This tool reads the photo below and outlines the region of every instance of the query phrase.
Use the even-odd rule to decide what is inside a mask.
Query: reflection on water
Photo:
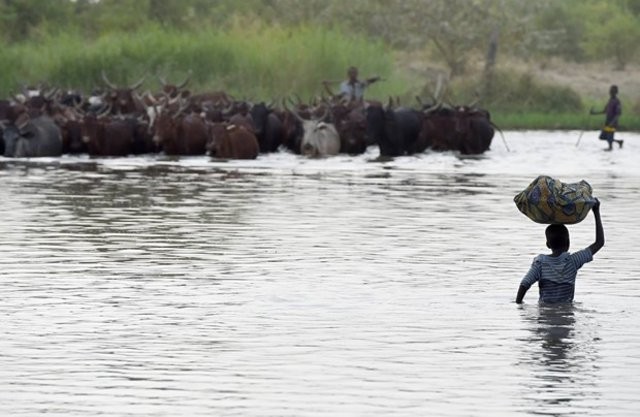
[[[365,415],[511,416],[542,415],[635,416],[640,405],[640,331],[638,222],[640,181],[634,138],[630,133],[623,152],[600,152],[600,142],[584,140],[578,150],[570,133],[547,134],[509,133],[511,153],[498,144],[482,158],[460,158],[452,154],[427,154],[374,163],[375,149],[363,156],[310,160],[283,153],[251,161],[213,162],[205,158],[164,159],[147,157],[94,160],[83,158],[16,160],[0,159],[0,197],[3,211],[0,226],[0,333],[0,415],[154,416]],[[587,179],[601,199],[607,244],[594,260],[579,271],[575,305],[550,309],[536,306],[534,294],[522,308],[512,303],[519,283],[535,255],[544,251],[544,227],[528,221],[514,206],[512,197],[540,173],[571,181]],[[573,250],[593,242],[593,219],[571,227]]]
[[[522,309],[523,319],[531,331],[531,336],[523,340],[534,347],[527,350],[533,357],[523,359],[523,365],[528,368],[535,379],[530,387],[531,391],[526,397],[531,399],[531,413],[553,416],[560,415],[584,415],[589,413],[590,408],[580,404],[585,397],[590,402],[597,402],[600,394],[597,388],[598,383],[599,359],[597,345],[599,338],[590,313],[572,304],[550,306],[539,306]]]

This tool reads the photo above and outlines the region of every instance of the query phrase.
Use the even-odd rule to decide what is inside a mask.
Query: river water
[[[204,157],[177,160],[155,157],[92,160],[86,157],[22,160],[0,159],[0,318],[0,416],[428,416],[636,416],[640,411],[640,219],[640,135],[626,134],[624,149],[604,153],[596,132],[586,132],[576,148],[579,132],[505,132],[510,153],[498,136],[485,156],[463,158],[446,152],[375,162],[376,148],[361,156],[311,160],[284,153],[262,156],[257,161],[211,161]],[[569,182],[589,180],[600,200],[607,245],[579,272],[574,306],[567,308],[538,307],[536,286],[529,291],[522,306],[513,303],[518,284],[536,254],[545,252],[544,228],[518,212],[511,198],[541,173]],[[593,216],[570,228],[573,251],[590,245],[594,238]]]

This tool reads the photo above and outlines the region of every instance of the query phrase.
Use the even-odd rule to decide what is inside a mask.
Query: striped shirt
[[[521,282],[521,285],[528,289],[538,280],[539,290],[540,295],[539,302],[544,303],[548,303],[569,302],[573,301],[574,295],[575,283],[577,272],[584,264],[593,260],[592,252],[588,249],[584,249],[572,254],[566,252],[557,257],[553,257],[548,255],[540,255],[535,258],[530,269]]]

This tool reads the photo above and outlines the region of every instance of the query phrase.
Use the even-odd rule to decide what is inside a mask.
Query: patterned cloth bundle
[[[524,190],[514,197],[514,201],[519,210],[533,221],[544,224],[573,224],[578,223],[585,219],[589,211],[594,205],[596,200],[592,195],[592,187],[584,180],[577,183],[564,183],[548,176],[539,176]]]

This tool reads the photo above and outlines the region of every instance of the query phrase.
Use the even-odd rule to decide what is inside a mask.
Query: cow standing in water
[[[367,123],[367,135],[373,141],[378,144],[380,151],[380,156],[387,157],[394,157],[421,152],[425,150],[422,146],[416,146],[421,127],[422,115],[420,112],[412,109],[404,108],[393,109],[389,105],[386,109],[379,104],[368,106],[366,115]]]
[[[4,156],[9,157],[43,157],[47,156],[54,157],[62,155],[63,146],[61,132],[59,128],[51,118],[45,115],[34,117],[30,117],[28,113],[24,112],[18,116],[14,122],[10,122],[4,125],[3,130]]]
[[[82,129],[83,139],[87,147],[89,155],[93,157],[126,156],[131,154],[133,150],[135,125],[124,119],[103,114],[99,115],[88,113],[84,116]]]
[[[361,102],[339,102],[331,106],[333,122],[339,135],[341,144],[340,153],[355,155],[364,153],[367,147],[366,134],[366,117],[364,107]]]
[[[206,147],[208,154],[214,157],[224,159],[257,159],[259,152],[259,145],[255,134],[244,126],[237,125],[225,122],[213,123],[209,125],[209,140]]]
[[[250,113],[253,121],[254,131],[259,143],[261,152],[265,153],[277,151],[279,147],[284,141],[285,131],[283,123],[280,119],[274,112],[270,105],[263,103],[253,104]]]
[[[440,107],[425,111],[419,141],[428,143],[434,151],[458,151],[462,154],[480,154],[489,149],[495,132],[494,126],[487,111],[465,106],[455,108],[447,107]]]
[[[209,138],[209,133],[205,122],[201,116],[197,114],[183,114],[185,107],[182,107],[175,113],[168,109],[164,109],[157,117],[155,124],[155,128],[154,143],[167,155],[204,155],[206,151],[206,145]]]
[[[117,115],[139,113],[143,113],[145,109],[143,104],[135,97],[134,91],[141,87],[147,76],[142,77],[139,81],[127,87],[120,87],[111,82],[107,77],[103,70],[101,74],[105,84],[109,90],[105,96],[105,102],[109,104],[112,114]]]
[[[326,107],[323,114],[320,118],[312,118],[309,120],[302,118],[298,112],[294,110],[290,111],[299,121],[302,125],[303,133],[302,139],[300,143],[299,153],[309,157],[322,157],[336,155],[340,152],[340,138],[334,124],[323,121],[329,116],[329,108]]]

